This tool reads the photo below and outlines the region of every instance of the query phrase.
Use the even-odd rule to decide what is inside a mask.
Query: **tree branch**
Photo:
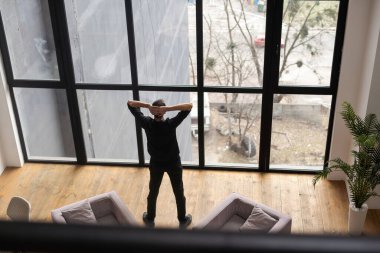
[[[279,75],[281,77],[284,70],[285,64],[286,66],[287,60],[288,58],[290,53],[294,50],[294,46],[298,39],[299,39],[301,32],[301,30],[299,30],[294,39],[289,49],[286,53],[283,60]],[[317,5],[317,2],[315,2],[313,6],[310,9],[301,27],[301,29],[305,26],[313,10]],[[294,16],[296,16],[295,14]],[[288,38],[287,39],[288,41]]]
[[[256,69],[258,81],[260,85],[262,82],[262,76],[261,65],[258,59],[257,53],[255,48],[253,45],[253,37],[248,26],[248,24],[245,13],[244,6],[242,0],[239,0],[240,5],[241,9],[241,13],[243,17],[244,22],[246,31],[249,34],[247,35],[241,26],[239,20],[236,18],[237,16],[232,6],[231,0],[228,0],[233,16],[234,19],[239,28],[239,29],[245,40],[248,47],[249,47],[251,54],[253,62],[254,61]]]
[[[208,27],[209,31],[209,36],[210,40],[207,48],[204,60],[207,60],[209,56],[210,52],[210,50],[212,43],[212,21],[210,17],[209,18],[209,22],[205,16],[204,17],[204,18]],[[205,63],[204,70],[204,77],[206,77],[206,74],[207,68]]]

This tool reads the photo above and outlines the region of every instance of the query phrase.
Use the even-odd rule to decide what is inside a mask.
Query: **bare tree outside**
[[[326,1],[322,5],[320,1],[311,1],[289,0],[285,2],[283,14],[283,26],[281,46],[279,77],[280,81],[280,85],[295,85],[291,77],[287,79],[292,83],[287,83],[285,76],[289,74],[292,70],[304,68],[308,68],[314,75],[317,79],[319,83],[312,83],[312,85],[329,85],[329,80],[325,80],[324,76],[320,72],[317,61],[322,54],[325,44],[324,37],[335,31],[337,20],[338,7],[339,3],[335,1]],[[281,102],[283,96],[279,95],[275,98],[275,102]],[[305,83],[304,85],[309,85]]]
[[[221,31],[214,31],[219,28],[213,26],[213,19],[209,16],[205,16],[204,19],[209,40],[205,54],[205,77],[216,81],[216,84],[222,86],[241,87],[249,82],[249,78],[257,75],[257,70],[252,63],[252,56],[248,53],[253,50],[256,54],[256,49],[249,45],[242,39],[240,31],[229,0],[223,0],[223,11],[226,18],[226,27]],[[259,101],[256,95],[251,96],[249,105],[245,103],[249,100],[239,99],[239,93],[228,94],[224,93],[224,105],[220,105],[218,109],[219,113],[224,113],[227,118],[227,132],[221,127],[217,130],[222,134],[228,135],[228,147],[238,153],[251,157],[256,154],[255,144],[247,134],[257,118],[259,107],[255,106]],[[237,122],[235,129],[233,129],[233,122]],[[258,73],[260,79],[261,77],[261,69]],[[237,134],[237,138],[233,137]]]
[[[254,1],[238,0],[220,0],[218,1],[205,1],[204,5],[210,4],[204,10],[204,85],[209,86],[250,87],[261,87],[263,82],[263,74],[265,39],[265,6],[259,12],[257,6],[253,6],[249,3]],[[325,57],[325,46],[332,43],[331,39],[325,38],[334,38],[336,26],[338,8],[339,2],[335,1],[324,2],[314,1],[288,0],[284,2],[283,17],[282,38],[278,45],[280,52],[279,85],[329,85],[329,75],[325,74],[332,67],[321,67],[320,59]],[[256,155],[248,151],[246,143],[257,145],[259,141],[259,128],[261,105],[261,96],[253,94],[249,96],[237,93],[223,95],[224,105],[220,105],[214,113],[222,114],[226,119],[227,127],[218,124],[218,131],[223,135],[227,135],[227,147],[231,150],[248,157]],[[291,104],[293,99],[292,95],[274,94],[274,103]],[[297,79],[307,71],[307,78],[317,81],[311,83],[301,83]],[[210,103],[214,101],[213,97],[220,96],[220,94],[210,94]],[[287,133],[281,131],[277,133],[283,135],[288,139]],[[250,131],[254,125],[257,131]],[[314,77],[310,78],[310,72]],[[218,102],[223,99],[219,97]]]

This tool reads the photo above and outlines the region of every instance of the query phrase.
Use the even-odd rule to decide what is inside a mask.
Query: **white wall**
[[[374,66],[374,71],[372,76],[371,87],[369,95],[367,110],[367,113],[372,113],[376,114],[378,119],[380,120],[380,67],[380,35],[379,31],[380,27],[377,31],[378,32],[377,51]],[[377,16],[378,20],[377,22],[378,26],[380,26],[380,12]],[[380,1],[377,1],[377,10],[380,10]]]
[[[346,127],[340,115],[341,105],[344,101],[351,103],[357,113],[362,117],[369,113],[375,113],[379,118],[380,114],[380,43],[379,39],[380,23],[380,0],[364,0],[360,1],[350,1],[347,17],[345,40],[343,49],[341,69],[335,116],[334,128],[331,147],[330,158],[334,158],[339,157],[346,161],[351,162],[352,137]],[[380,209],[380,199],[376,198],[371,198],[368,202],[369,208],[373,208]],[[329,176],[329,180],[345,180],[344,174],[338,172]],[[380,193],[380,187],[377,187],[377,192]]]
[[[5,168],[5,165],[2,154],[2,149],[0,146],[0,175],[2,173]]]
[[[380,0],[374,0],[372,3],[372,12],[370,25],[369,30],[370,37],[368,41],[368,51],[367,60],[368,67],[365,71],[369,72],[365,74],[363,78],[363,83],[369,86],[368,94],[362,94],[360,103],[366,108],[360,109],[366,112],[366,114],[372,113],[376,114],[378,119],[380,119],[380,52]],[[380,209],[380,198],[376,197],[371,197],[367,202],[369,208],[374,209]],[[376,192],[380,195],[380,187],[379,184],[376,188]],[[364,103],[367,101],[367,104]]]
[[[11,101],[7,82],[6,81],[2,59],[0,54],[0,155],[0,175],[6,167],[21,167],[24,162],[19,141],[13,110],[11,105]]]
[[[364,116],[368,113],[367,109],[371,99],[376,101],[371,101],[377,103],[376,95],[380,94],[373,94],[379,83],[376,85],[373,81],[373,77],[376,73],[375,62],[376,55],[380,54],[378,46],[379,33],[380,25],[380,0],[371,0],[369,5],[370,7],[368,21],[368,30],[366,39],[363,44],[363,47],[365,50],[363,66],[363,74],[362,72],[360,95],[358,98],[358,107],[357,107],[359,115]]]
[[[377,49],[377,43],[379,32],[378,24],[380,24],[379,19],[380,12],[379,7],[379,0],[363,0],[359,1],[350,1],[347,16],[345,36],[342,57],[341,70],[337,98],[330,156],[331,159],[339,157],[348,162],[351,160],[352,138],[349,132],[345,126],[340,114],[341,110],[341,106],[344,101],[349,102],[360,115],[365,115],[367,107],[371,86],[372,74],[374,71],[374,62]],[[344,180],[344,174],[338,173],[332,173],[329,177],[330,180]]]
[[[373,16],[371,27],[372,27],[371,31],[372,31],[374,37],[377,36],[377,50],[374,62],[373,72],[371,76],[372,77],[371,82],[371,88],[369,94],[367,110],[367,113],[375,113],[377,117],[380,121],[380,63],[380,1],[378,0],[373,4],[372,12],[373,11],[372,18]]]

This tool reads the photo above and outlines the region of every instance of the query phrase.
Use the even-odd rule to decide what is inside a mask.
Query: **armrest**
[[[280,217],[280,218],[276,224],[268,231],[268,233],[273,234],[290,234],[291,232],[292,219],[291,218],[287,216],[282,216],[284,217]]]
[[[205,217],[198,223],[192,229],[205,229],[210,230],[208,229],[216,230],[220,228],[235,214],[241,215],[241,201],[239,198],[240,194],[232,193],[222,202],[218,205]],[[252,207],[249,209],[252,210]]]
[[[283,214],[265,205],[261,204],[257,204],[258,208],[259,207],[265,212],[269,215],[278,220],[276,224],[267,232],[272,234],[276,233],[285,234],[289,234],[291,233],[291,229],[292,221],[291,217]]]
[[[56,209],[51,211],[51,216],[53,223],[59,223],[66,224],[66,221],[62,215],[62,212],[58,209]]]
[[[120,198],[115,191],[113,191],[109,193],[109,197],[111,200],[114,206],[113,210],[112,210],[115,216],[119,222],[120,224],[137,225],[137,222],[132,214],[127,207]]]

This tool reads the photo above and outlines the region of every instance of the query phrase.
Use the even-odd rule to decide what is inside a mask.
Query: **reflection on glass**
[[[194,86],[197,85],[197,56],[196,35],[196,0],[188,0],[188,25],[189,47],[189,80],[189,84]]]
[[[57,159],[61,160],[64,159],[75,160],[75,151],[66,95],[65,90],[46,89],[14,88],[15,96],[20,119],[27,152],[29,158],[42,159]]]
[[[261,95],[254,94],[205,93],[204,106],[205,114],[205,161],[207,165],[217,164],[230,165],[257,165],[259,156],[260,136],[261,108]]]
[[[75,72],[75,78],[77,83],[96,83],[131,84],[130,64],[127,27],[124,0],[65,0],[65,4],[67,16],[73,60]]]
[[[193,108],[190,115],[181,123],[177,129],[177,139],[179,146],[180,152],[180,156],[183,164],[194,164],[198,163],[198,151],[197,130],[198,126],[196,123],[192,123],[197,119],[197,110],[194,106],[197,102],[197,98],[196,93],[180,92],[140,92],[140,100],[148,103],[152,103],[158,99],[164,99],[166,105],[173,105],[182,103],[186,103],[193,102]],[[146,144],[146,136],[144,132],[143,136],[144,140],[144,147],[146,163],[150,161],[150,157],[147,151]],[[178,113],[178,111],[166,112],[166,117],[170,118],[175,117]],[[145,116],[152,116],[147,109],[141,109]]]
[[[283,95],[281,103],[275,103],[273,109],[272,137],[271,150],[270,168],[290,168],[295,170],[299,168],[306,169],[321,169],[323,165],[325,152],[328,125],[331,102],[331,96],[315,95]]]
[[[304,1],[286,0],[284,3],[282,33],[280,67],[279,71],[280,85],[287,85],[298,86],[302,85],[319,86],[330,86],[330,80],[333,55],[337,21],[339,5],[339,1]]]
[[[28,79],[51,80],[55,80],[59,79],[59,75],[57,63],[55,46],[50,17],[48,2],[47,0],[31,0],[29,1],[0,1],[0,8],[3,20],[12,67],[13,73],[15,79]]]
[[[195,8],[195,1],[181,0],[151,1],[152,0],[132,0],[136,46],[136,52],[139,83],[144,84],[167,85],[190,85],[195,84],[196,76],[196,57]]]
[[[264,58],[266,19],[266,7],[264,1],[226,0],[213,0],[211,1],[204,1],[203,29],[204,45],[204,81],[205,85],[216,86],[222,86],[245,87],[243,86],[255,87],[262,86]]]
[[[81,117],[81,121],[83,130],[86,148],[87,156],[90,160],[99,160],[135,162],[138,160],[135,120],[129,111],[127,105],[127,101],[132,99],[132,91],[109,91],[87,90],[78,90],[78,98]]]

